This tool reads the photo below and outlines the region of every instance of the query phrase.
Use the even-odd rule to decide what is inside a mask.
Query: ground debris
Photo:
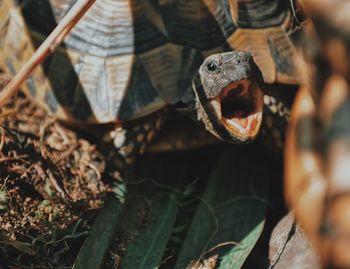
[[[8,258],[13,266],[25,266],[36,265],[52,267],[57,266],[70,266],[74,262],[75,252],[80,248],[75,246],[76,251],[72,251],[71,241],[77,244],[77,238],[84,238],[88,230],[90,221],[96,209],[101,207],[110,187],[101,179],[106,167],[104,158],[93,143],[80,137],[74,132],[66,128],[59,122],[35,105],[24,94],[19,93],[0,109],[0,255]],[[6,84],[2,78],[7,76],[1,75],[0,80],[0,88]]]
[[[218,259],[218,255],[213,255],[215,256],[209,257],[209,258],[202,261],[195,261],[189,265],[190,266],[186,268],[189,269],[214,269],[217,263]]]

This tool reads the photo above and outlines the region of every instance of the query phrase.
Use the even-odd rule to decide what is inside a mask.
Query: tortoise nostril
[[[236,60],[237,64],[246,63],[248,63],[252,57],[249,53],[248,55],[241,55],[241,56],[240,58]]]

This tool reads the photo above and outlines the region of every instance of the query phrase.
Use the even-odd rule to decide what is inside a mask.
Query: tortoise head
[[[263,104],[263,78],[261,72],[253,60],[253,55],[249,52],[240,50],[212,55],[206,58],[200,67],[197,76],[193,81],[193,87],[197,104],[196,109],[198,120],[203,122],[207,130],[208,130],[220,139],[231,142],[238,143],[250,142],[257,136],[262,122]]]

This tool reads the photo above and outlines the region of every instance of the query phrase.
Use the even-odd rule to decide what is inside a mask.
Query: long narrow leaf
[[[177,213],[177,203],[175,195],[163,194],[159,194],[152,200],[151,205],[150,221],[142,233],[128,248],[127,254],[123,259],[122,268],[133,268],[146,269],[155,268],[160,264],[167,243],[170,237]]]
[[[80,251],[73,267],[75,269],[93,269],[102,268],[104,260],[105,259],[111,244],[113,240],[117,222],[122,208],[122,206],[117,198],[111,197],[107,202],[102,210],[101,210],[89,232],[89,234],[82,247]]]

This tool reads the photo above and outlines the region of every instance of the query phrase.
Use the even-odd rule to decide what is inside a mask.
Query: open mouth
[[[231,134],[233,136],[242,142],[253,139],[258,133],[262,121],[263,99],[263,93],[258,84],[247,79],[230,83],[229,85],[222,89],[221,93],[217,98],[220,103],[221,111],[221,121],[225,127]]]

